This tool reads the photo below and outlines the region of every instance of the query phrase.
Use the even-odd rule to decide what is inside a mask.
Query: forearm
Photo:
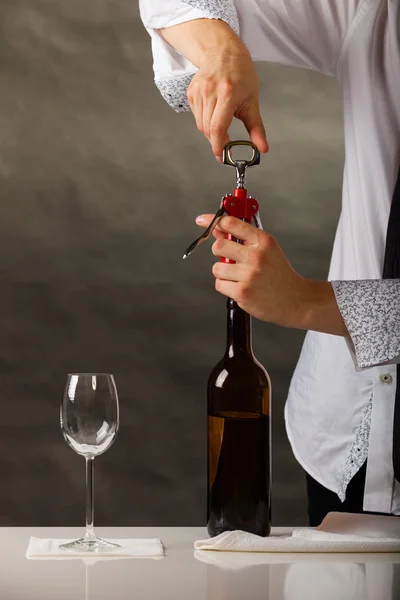
[[[230,53],[234,54],[239,51],[247,50],[240,39],[228,24],[221,20],[215,19],[197,19],[167,28],[160,29],[159,31],[164,40],[187,59],[194,65],[199,68],[203,60],[215,54],[219,56]]]
[[[339,309],[331,283],[327,281],[316,281],[305,279],[303,287],[300,296],[298,314],[294,326],[301,329],[317,331],[323,333],[346,337],[350,337],[348,331]]]

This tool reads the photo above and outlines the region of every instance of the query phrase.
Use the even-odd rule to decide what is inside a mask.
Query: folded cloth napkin
[[[252,552],[366,552],[400,552],[400,517],[342,513],[329,513],[319,527],[315,529],[309,528],[295,529],[291,536],[272,536],[265,538],[241,531],[232,531],[223,533],[211,539],[195,541],[194,546],[196,550],[202,550]]]
[[[50,539],[31,537],[26,554],[26,558],[30,559],[39,558],[60,558],[103,557],[130,557],[153,558],[159,558],[164,556],[164,549],[160,539],[121,539],[109,540],[120,545],[122,547],[106,552],[97,553],[91,552],[82,552],[71,550],[59,549],[60,545],[74,540],[66,539]]]

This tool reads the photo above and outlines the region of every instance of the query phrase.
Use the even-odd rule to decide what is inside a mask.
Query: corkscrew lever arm
[[[255,225],[258,229],[263,230],[263,228],[259,212],[257,212],[253,217],[255,224]]]
[[[202,243],[208,239],[211,235],[213,231],[218,225],[220,221],[226,212],[224,204],[225,197],[223,197],[221,201],[220,207],[209,226],[203,234],[189,246],[182,258],[185,259]]]

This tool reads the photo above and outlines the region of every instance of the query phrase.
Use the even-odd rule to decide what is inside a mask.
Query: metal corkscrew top
[[[257,148],[252,142],[246,141],[233,141],[225,145],[223,152],[223,164],[235,167],[237,180],[236,187],[233,193],[222,197],[219,208],[212,221],[204,233],[188,247],[183,257],[185,259],[203,242],[207,240],[218,225],[220,221],[225,214],[234,216],[250,223],[254,219],[255,225],[262,230],[262,226],[259,214],[259,205],[256,199],[247,195],[246,182],[247,169],[260,164],[260,154]],[[235,160],[232,156],[232,147],[239,146],[251,147],[253,151],[252,156],[249,160],[239,159]],[[225,259],[221,259],[225,262],[232,262]]]
[[[225,164],[236,168],[237,182],[237,189],[245,189],[247,168],[261,164],[260,163],[260,154],[257,148],[253,143],[246,141],[234,141],[225,145],[223,152],[223,164]],[[247,146],[252,148],[253,152],[252,158],[249,160],[233,160],[231,151],[234,146]]]

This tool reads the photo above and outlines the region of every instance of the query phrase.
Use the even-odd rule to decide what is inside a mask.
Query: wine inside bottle
[[[215,536],[225,531],[241,530],[267,537],[270,532],[270,485],[271,481],[270,422],[270,406],[271,384],[267,372],[255,358],[252,349],[251,317],[232,300],[228,300],[228,325],[227,348],[224,356],[211,373],[208,383],[208,519],[207,528],[210,536]]]

